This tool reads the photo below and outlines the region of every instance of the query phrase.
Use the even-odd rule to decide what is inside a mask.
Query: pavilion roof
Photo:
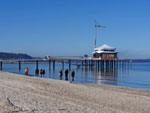
[[[105,44],[99,47],[94,49],[95,51],[99,51],[110,50],[116,50],[116,48],[114,48]]]

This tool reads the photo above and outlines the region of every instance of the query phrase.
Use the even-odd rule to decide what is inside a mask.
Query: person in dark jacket
[[[40,74],[42,77],[43,73],[43,69],[40,69]]]
[[[68,74],[69,72],[67,68],[65,71],[65,80],[68,80]]]
[[[73,69],[71,73],[72,78],[72,82],[73,80],[74,82],[75,72]]]
[[[63,72],[61,69],[59,72],[60,80],[62,80]]]
[[[39,69],[37,67],[35,70],[35,75],[38,75],[39,73]]]
[[[45,75],[45,70],[44,68],[42,74]]]

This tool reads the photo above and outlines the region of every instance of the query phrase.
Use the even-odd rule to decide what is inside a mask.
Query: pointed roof
[[[116,48],[114,48],[105,44],[99,47],[94,49],[95,50],[99,51],[110,50],[116,50]]]

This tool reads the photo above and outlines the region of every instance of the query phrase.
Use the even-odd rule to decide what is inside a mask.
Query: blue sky
[[[0,51],[4,52],[27,53],[32,56],[44,56],[48,55],[53,56],[81,56],[85,54],[92,55],[94,47],[94,20],[96,20],[98,24],[107,26],[104,30],[98,28],[97,35],[97,46],[101,46],[103,44],[107,44],[113,47],[116,47],[119,54],[120,58],[150,58],[150,12],[150,2],[147,0],[0,0]]]

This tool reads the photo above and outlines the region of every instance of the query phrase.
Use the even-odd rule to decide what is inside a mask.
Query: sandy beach
[[[22,75],[4,72],[0,72],[0,113],[56,113],[150,113],[150,90],[145,89],[127,88],[125,87],[111,86],[93,85],[89,84],[71,83],[66,81],[54,80],[34,77],[30,77]]]

